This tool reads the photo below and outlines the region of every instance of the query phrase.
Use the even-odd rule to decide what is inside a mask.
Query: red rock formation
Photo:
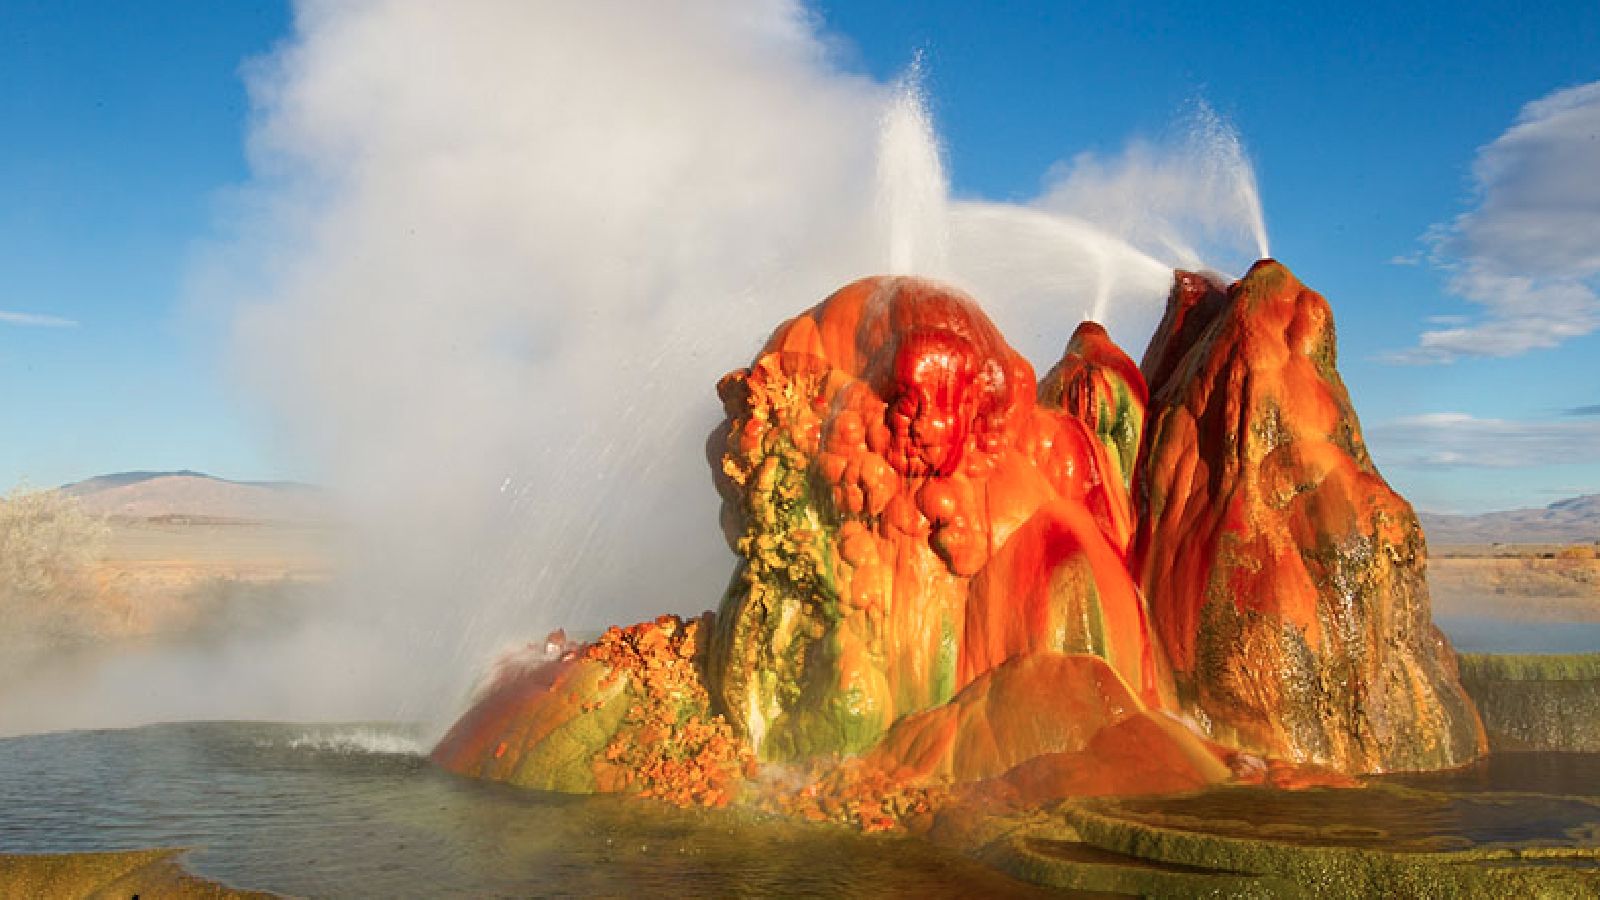
[[[948,704],[902,719],[866,758],[866,763],[910,784],[961,784],[1005,777],[1021,768],[1016,777],[1023,780],[1056,779],[1081,783],[1090,772],[1106,775],[1120,767],[1130,773],[1146,767],[1171,771],[1191,787],[1226,780],[1229,771],[1201,740],[1160,713],[1150,713],[1109,665],[1096,655],[1041,652],[1013,658],[974,680]],[[1083,788],[1083,794],[1106,793],[1118,787],[1137,792],[1138,787],[1110,777],[1103,786]],[[1121,759],[1125,752],[1134,747],[1139,761]]]
[[[1230,289],[1182,272],[1140,370],[1092,322],[1081,325],[1042,384],[969,297],[914,277],[862,279],[779,327],[753,363],[718,384],[729,418],[712,441],[727,528],[740,565],[717,616],[689,622],[667,615],[578,647],[553,634],[536,663],[507,662],[433,755],[453,771],[552,790],[629,792],[682,804],[722,805],[738,797],[794,815],[880,829],[930,812],[1029,807],[1069,796],[1193,789],[1225,780],[1283,786],[1348,785],[1343,773],[1455,766],[1483,751],[1482,727],[1456,678],[1448,645],[1430,622],[1417,518],[1374,469],[1336,368],[1329,307],[1276,263],[1264,260]],[[788,765],[760,773],[756,756]]]
[[[700,639],[706,620],[688,621],[669,615],[627,628],[611,628],[594,644],[564,648],[564,636],[546,639],[563,650],[559,659],[505,660],[469,709],[432,752],[433,761],[458,773],[536,788],[572,792],[626,792],[683,805],[724,806],[734,798],[754,762],[751,750],[724,719],[711,712],[701,676],[704,649]]]
[[[1357,418],[1335,366],[1334,328],[1328,304],[1277,263],[1264,259],[1224,294],[1200,277],[1180,272],[1164,319],[1143,361],[1152,396],[1138,494],[1140,521],[1135,557],[1155,628],[1172,663],[1181,701],[1219,740],[1270,755],[1358,772],[1448,767],[1464,763],[1484,750],[1481,725],[1455,674],[1453,652],[1430,620],[1423,537],[1412,509],[1379,475],[1364,446]]]
[[[1166,384],[1172,379],[1174,372],[1208,327],[1229,303],[1224,288],[1201,274],[1179,271],[1175,275],[1174,283],[1163,318],[1153,333],[1140,366],[1147,388]]]
[[[612,677],[607,667],[574,654],[559,660],[505,660],[465,714],[452,727],[430,755],[434,763],[460,774],[535,788],[581,793],[598,789],[591,762],[617,731],[628,701],[626,686]],[[559,760],[581,758],[579,765],[564,765]]]
[[[1088,425],[1063,410],[1036,402],[1034,370],[1005,341],[973,301],[952,289],[914,278],[873,278],[856,282],[779,328],[751,367],[728,375],[718,387],[728,409],[723,492],[739,526],[736,546],[744,562],[719,615],[708,675],[713,697],[767,758],[786,759],[870,748],[896,718],[944,703],[968,682],[1016,655],[1043,650],[1099,653],[1137,690],[1156,696],[1158,680],[1142,603],[1124,563],[1132,511],[1119,470]],[[1129,366],[1115,374],[1116,389],[1129,394],[1138,374]],[[1110,342],[1090,344],[1096,365]]]

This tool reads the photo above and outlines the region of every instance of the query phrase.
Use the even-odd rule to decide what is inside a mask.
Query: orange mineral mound
[[[728,417],[709,444],[737,570],[716,614],[689,621],[666,615],[576,647],[557,634],[501,666],[433,756],[441,765],[466,774],[554,790],[627,792],[688,806],[749,802],[792,815],[871,828],[1035,808],[1068,796],[1189,790],[1226,780],[1283,787],[1351,784],[1350,773],[1457,766],[1484,751],[1483,729],[1456,676],[1451,650],[1431,621],[1418,519],[1373,467],[1336,365],[1329,305],[1276,262],[1263,260],[1231,288],[1182,272],[1140,370],[1095,323],[1080,325],[1042,384],[970,297],[948,286],[904,276],[861,279],[779,327],[754,361],[718,384]]]
[[[949,704],[901,719],[865,761],[898,781],[913,784],[960,784],[1014,775],[1020,782],[1068,781],[1080,795],[1114,792],[1135,793],[1147,788],[1128,776],[1149,769],[1170,771],[1175,778],[1150,784],[1193,788],[1228,778],[1228,769],[1200,739],[1160,714],[1151,715],[1107,663],[1097,656],[1044,651],[1014,658],[974,680]]]
[[[749,747],[722,717],[712,713],[701,677],[705,618],[688,621],[666,615],[626,628],[611,628],[592,645],[567,645],[558,632],[524,658],[504,659],[470,708],[433,751],[434,762],[463,774],[542,789],[572,792],[627,792],[684,805],[724,806],[735,797],[755,760]],[[541,648],[560,653],[557,659],[542,659]]]
[[[921,279],[879,277],[855,282],[778,329],[751,367],[727,375],[719,387],[729,415],[719,473],[742,564],[718,617],[709,659],[708,686],[721,708],[768,760],[869,749],[898,717],[945,703],[965,684],[1014,656],[1039,650],[1100,654],[1135,690],[1153,697],[1160,691],[1143,604],[1125,564],[1132,508],[1119,467],[1092,427],[1058,404],[1037,402],[1034,369],[1007,344],[973,300],[952,288]],[[1142,386],[1131,364],[1104,381],[1113,417]],[[1092,406],[1099,381],[1072,394]]]
[[[1463,764],[1484,751],[1483,728],[1455,673],[1453,651],[1431,621],[1422,533],[1411,507],[1382,479],[1367,453],[1358,421],[1335,365],[1335,333],[1328,303],[1275,261],[1264,260],[1224,293],[1200,277],[1180,272],[1164,319],[1143,362],[1152,397],[1137,495],[1140,522],[1135,557],[1156,632],[1171,661],[1181,702],[1220,741],[1269,755],[1354,772],[1439,768]]]

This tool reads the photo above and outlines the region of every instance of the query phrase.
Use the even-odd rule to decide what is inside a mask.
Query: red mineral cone
[[[1431,621],[1423,536],[1412,509],[1381,477],[1368,455],[1354,410],[1335,366],[1335,337],[1329,304],[1275,261],[1262,260],[1224,294],[1200,277],[1180,273],[1164,319],[1144,359],[1152,398],[1137,493],[1140,523],[1134,555],[1154,626],[1174,668],[1180,698],[1216,738],[1288,760],[1326,764],[1351,772],[1438,768],[1464,764],[1485,750],[1477,713],[1458,682],[1451,648]]]
[[[721,707],[769,759],[797,759],[823,752],[866,750],[899,717],[944,703],[969,681],[1018,654],[1046,650],[1099,654],[1136,690],[1157,695],[1144,606],[1126,566],[1132,507],[1120,467],[1091,425],[1060,407],[1060,396],[1038,403],[1034,370],[1008,343],[972,299],[952,288],[917,278],[871,278],[856,282],[779,328],[751,367],[727,375],[719,388],[729,414],[719,472],[743,563],[720,613],[709,659],[708,685]],[[1117,352],[1108,340],[1082,344],[1112,405],[1107,420],[1143,387],[1132,364],[1103,366]]]

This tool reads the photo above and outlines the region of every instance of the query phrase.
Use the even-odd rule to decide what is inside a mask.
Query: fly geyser
[[[1376,472],[1336,366],[1334,328],[1328,303],[1275,261],[1261,261],[1225,294],[1198,277],[1182,276],[1143,364],[1152,395],[1139,490],[1140,528],[1134,557],[1152,617],[1175,673],[1183,708],[1202,717],[1214,737],[1275,756],[1319,761],[1353,773],[1460,766],[1485,750],[1483,730],[1455,671],[1455,656],[1431,620],[1424,570],[1425,546],[1417,516]]]
[[[1423,573],[1425,548],[1415,515],[1374,469],[1337,369],[1329,306],[1275,261],[1263,260],[1228,288],[1181,271],[1141,368],[1094,323],[1082,323],[1042,382],[969,296],[912,276],[861,279],[779,327],[751,366],[728,374],[717,387],[728,417],[712,439],[713,468],[738,566],[717,612],[690,621],[667,615],[578,646],[553,637],[548,652],[504,659],[433,757],[462,773],[554,790],[632,792],[688,804],[750,803],[879,829],[979,796],[1007,796],[1037,806],[1069,796],[1181,790],[1230,781],[1339,782],[1344,775],[1462,765],[1484,752],[1483,728],[1455,673],[1453,652],[1432,624]]]

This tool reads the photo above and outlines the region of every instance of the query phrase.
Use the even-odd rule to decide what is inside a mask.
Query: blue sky
[[[1342,367],[1378,459],[1391,481],[1423,508],[1468,510],[1542,504],[1567,494],[1600,491],[1600,416],[1569,413],[1600,404],[1600,343],[1581,297],[1565,320],[1573,336],[1501,358],[1459,351],[1495,346],[1482,318],[1551,315],[1547,294],[1498,309],[1467,303],[1451,280],[1478,260],[1494,271],[1498,292],[1516,264],[1552,266],[1565,260],[1497,259],[1474,239],[1494,232],[1487,212],[1435,248],[1455,270],[1433,264],[1421,236],[1465,213],[1491,209],[1473,163],[1513,127],[1526,104],[1600,80],[1600,7],[1593,3],[1387,5],[1287,15],[1268,5],[1148,4],[1129,14],[1055,3],[816,3],[812,5],[843,68],[889,81],[919,52],[956,196],[1021,201],[1037,196],[1050,167],[1084,150],[1114,155],[1131,136],[1160,134],[1186,105],[1201,98],[1234,122],[1256,165],[1274,253],[1333,302],[1340,328]],[[115,470],[195,468],[243,479],[317,476],[287,455],[246,392],[232,386],[216,339],[229,314],[194,303],[190,273],[237,186],[251,178],[244,148],[251,108],[240,66],[288,37],[293,16],[285,4],[268,2],[60,3],[5,1],[0,16],[0,314],[0,483],[54,484]],[[1467,331],[1430,358],[1416,352],[1423,331]],[[1563,226],[1600,248],[1600,208]],[[1600,184],[1600,149],[1571,165]],[[1593,286],[1595,272],[1576,259],[1572,284]],[[1525,188],[1527,178],[1487,184],[1488,193]]]
[[[70,327],[0,325],[0,434],[0,486],[26,479],[37,487],[123,469],[201,468],[246,479],[278,472],[217,370],[206,322],[185,304],[185,274],[193,244],[210,230],[219,192],[247,176],[242,144],[249,104],[238,70],[243,59],[266,51],[289,27],[289,10],[275,2],[54,3],[7,0],[0,7],[0,226],[0,310],[54,316],[78,323]]]

